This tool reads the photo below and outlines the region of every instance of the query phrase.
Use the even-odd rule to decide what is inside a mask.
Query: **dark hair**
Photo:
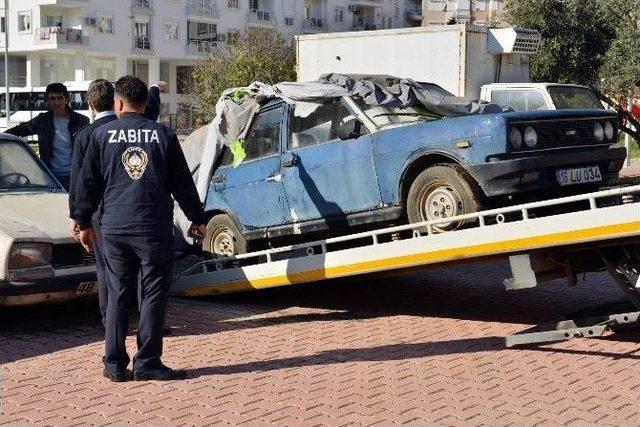
[[[148,95],[148,89],[145,83],[135,76],[127,75],[118,79],[115,85],[115,93],[123,98],[131,104],[137,106],[143,106],[146,104]]]
[[[68,101],[69,98],[69,94],[67,88],[64,84],[60,83],[50,83],[46,88],[45,93],[47,98],[52,93],[62,94]]]
[[[114,106],[114,87],[108,80],[102,79],[95,79],[89,86],[87,93],[87,101],[91,103],[98,112],[112,110]]]

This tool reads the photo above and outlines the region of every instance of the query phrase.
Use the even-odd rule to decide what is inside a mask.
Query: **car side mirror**
[[[359,137],[363,135],[362,128],[363,125],[361,121],[355,118],[351,118],[341,125],[339,127],[337,131],[337,137],[341,140],[345,140],[354,139]]]

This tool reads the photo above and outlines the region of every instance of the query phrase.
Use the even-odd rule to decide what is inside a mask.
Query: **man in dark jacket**
[[[50,169],[65,188],[69,188],[71,169],[71,163],[74,141],[72,136],[80,129],[89,123],[89,118],[72,110],[68,105],[69,99],[68,91],[65,85],[61,83],[52,83],[47,86],[45,95],[49,107],[49,111],[42,113],[30,120],[7,130],[6,133],[22,137],[34,135],[38,136],[39,155],[46,166]]]
[[[78,238],[79,232],[76,221],[77,217],[75,213],[76,190],[77,180],[93,131],[102,125],[117,119],[114,111],[114,89],[112,84],[104,79],[96,79],[90,85],[87,92],[87,99],[89,107],[94,115],[94,122],[84,127],[73,136],[75,142],[74,146],[69,193],[70,226],[69,231],[74,237]],[[93,220],[93,226],[96,236],[94,247],[99,294],[99,304],[103,325],[106,325],[106,314],[108,298],[108,289],[104,270],[105,266],[101,242],[101,236],[99,226],[99,212],[95,212]],[[161,81],[157,85],[150,88],[145,110],[145,117],[153,121],[157,120],[160,108],[160,93],[167,84]]]
[[[124,76],[116,82],[115,109],[119,119],[100,126],[94,131],[78,178],[76,205],[81,242],[88,251],[93,249],[95,237],[91,224],[93,214],[100,205],[102,240],[108,278],[109,298],[105,331],[105,350],[103,375],[113,381],[126,381],[129,377],[127,370],[129,359],[125,345],[128,322],[128,308],[131,293],[136,289],[139,275],[142,288],[138,334],[138,352],[134,358],[133,377],[137,380],[170,380],[186,378],[186,372],[172,370],[161,363],[162,347],[162,331],[173,263],[173,196],[192,224],[190,229],[204,235],[206,231],[204,212],[182,150],[175,134],[164,126],[147,119],[143,114],[148,92],[145,84],[134,76]]]

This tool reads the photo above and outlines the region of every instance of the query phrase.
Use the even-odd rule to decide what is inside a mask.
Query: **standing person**
[[[169,369],[160,360],[162,353],[162,331],[174,256],[173,241],[173,196],[192,224],[190,230],[204,235],[206,231],[204,212],[180,145],[175,134],[163,126],[145,118],[143,113],[148,93],[145,83],[133,76],[125,76],[118,80],[115,87],[115,111],[119,119],[103,125],[94,131],[78,178],[76,203],[81,244],[91,251],[95,238],[90,219],[101,203],[101,227],[109,293],[105,332],[104,376],[114,381],[127,381],[129,374],[126,369],[129,363],[125,342],[128,325],[128,308],[131,292],[135,290],[140,272],[141,287],[140,318],[137,337],[138,351],[134,358],[133,373],[134,380],[169,380],[186,378],[186,371]]]
[[[5,133],[23,137],[34,135],[38,136],[39,155],[43,162],[54,174],[67,191],[70,185],[71,163],[74,141],[72,137],[77,131],[89,123],[89,118],[72,110],[68,105],[69,99],[68,91],[65,85],[61,83],[51,83],[46,87],[45,96],[50,111],[42,113],[30,120],[9,129]]]
[[[73,137],[75,142],[73,151],[69,193],[69,206],[70,214],[69,231],[77,240],[79,237],[79,230],[77,224],[77,216],[75,210],[77,177],[80,171],[93,131],[102,125],[117,119],[114,109],[114,86],[106,79],[96,79],[89,85],[87,96],[88,105],[94,116],[94,122],[78,131]],[[108,289],[106,285],[104,269],[104,260],[101,241],[99,212],[93,215],[92,223],[96,239],[94,243],[98,286],[99,305],[103,326],[106,325],[106,314],[108,298]],[[166,82],[160,81],[149,90],[149,94],[145,109],[145,117],[153,121],[157,120],[159,114],[160,94],[166,86]]]

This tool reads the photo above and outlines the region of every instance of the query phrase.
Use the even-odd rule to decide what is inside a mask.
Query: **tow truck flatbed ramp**
[[[245,254],[229,258],[217,258],[198,262],[175,277],[171,289],[175,296],[203,296],[260,289],[368,274],[473,262],[480,259],[510,256],[560,248],[617,246],[640,242],[640,186],[629,186],[581,195],[519,205],[434,221],[400,226]],[[439,232],[433,226],[454,221],[469,221],[467,228],[453,231]],[[636,270],[618,273],[627,293],[637,295],[634,286],[626,278],[625,273],[636,274]],[[514,346],[527,340],[517,339]]]

